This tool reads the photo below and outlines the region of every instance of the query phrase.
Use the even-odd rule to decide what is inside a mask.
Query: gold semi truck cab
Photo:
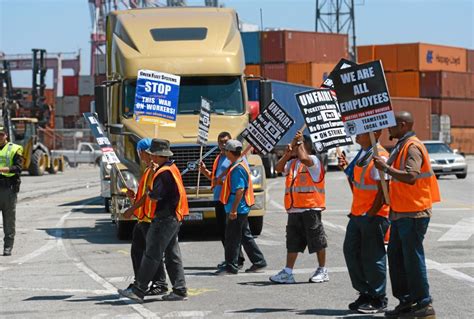
[[[209,180],[201,175],[199,196],[196,196],[198,174],[196,162],[199,158],[200,147],[197,143],[198,122],[202,96],[212,102],[209,144],[204,147],[204,162],[209,169],[219,151],[217,147],[217,137],[220,132],[227,131],[235,138],[246,128],[249,118],[246,87],[243,75],[245,64],[237,16],[233,9],[221,8],[146,8],[112,12],[107,19],[107,83],[96,88],[96,111],[109,129],[110,139],[121,162],[118,166],[127,181],[127,187],[135,187],[142,171],[136,149],[137,142],[144,137],[157,137],[169,140],[174,154],[173,159],[182,173],[188,197],[191,212],[186,223],[204,222],[215,218],[213,197]],[[140,69],[158,71],[181,76],[176,127],[160,127],[135,121],[133,115],[137,74]],[[253,234],[259,234],[262,229],[265,210],[265,174],[261,159],[258,155],[248,155],[256,201],[251,211],[249,220]],[[110,175],[111,203],[110,208],[113,220],[117,223],[118,238],[127,238],[131,229],[131,220],[125,220],[122,213],[129,204],[123,192],[124,186],[113,169]]]

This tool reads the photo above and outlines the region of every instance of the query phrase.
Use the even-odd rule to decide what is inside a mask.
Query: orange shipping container
[[[461,152],[468,154],[474,154],[474,128],[451,128],[451,133],[452,141],[450,145],[452,149],[457,149]]]
[[[251,64],[247,65],[246,66],[244,71],[245,75],[249,76],[253,76],[260,77],[261,75],[261,66],[257,64],[255,65],[249,65]]]
[[[359,64],[360,64],[368,62],[375,60],[375,46],[373,45],[369,45],[365,46],[358,46],[357,49],[357,60]]]
[[[317,63],[291,63],[287,64],[287,81],[293,83],[301,84],[314,87],[319,87],[333,69],[335,65],[334,63],[323,64]]]
[[[397,71],[397,45],[379,45],[375,46],[375,59],[373,60],[380,60],[382,61],[383,69],[386,71]]]
[[[420,96],[428,98],[449,98],[470,99],[474,99],[474,73],[458,72],[433,71],[429,72],[422,72],[420,76]]]
[[[437,45],[420,43],[415,43],[413,44],[401,44],[397,45],[397,67],[398,71],[410,70],[429,71],[434,71],[441,70],[445,71],[466,72],[467,68],[466,57],[466,49],[460,48]]]
[[[474,50],[466,50],[467,52],[467,72],[471,72],[474,73]]]
[[[391,72],[385,74],[387,82],[389,88],[390,96],[397,97],[420,97],[420,79],[419,72]]]

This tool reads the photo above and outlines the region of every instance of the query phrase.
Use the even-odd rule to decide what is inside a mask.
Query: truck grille
[[[188,146],[182,146],[170,147],[174,155],[171,159],[175,161],[175,163],[178,167],[181,172],[187,168],[189,164],[198,160],[200,153],[200,145],[192,145]],[[189,170],[186,174],[182,175],[184,186],[194,188],[197,186],[198,170]],[[207,168],[211,171],[214,160],[220,151],[217,147],[209,156],[204,159],[204,162]],[[211,182],[201,173],[200,183],[200,187],[211,187]],[[214,145],[209,145],[203,147],[203,155],[216,146]]]

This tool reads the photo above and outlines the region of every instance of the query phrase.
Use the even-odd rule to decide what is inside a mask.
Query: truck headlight
[[[116,184],[118,190],[123,190],[127,188],[131,189],[135,192],[136,192],[138,188],[138,184],[137,180],[133,174],[131,172],[127,171],[121,171],[125,181],[125,185],[119,175],[117,174],[116,178],[117,180]]]
[[[263,181],[264,171],[262,166],[252,166],[251,168],[250,166],[251,178],[254,189],[262,188]]]

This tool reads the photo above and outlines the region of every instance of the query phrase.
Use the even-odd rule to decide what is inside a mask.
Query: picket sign
[[[199,121],[198,128],[198,137],[197,141],[200,145],[199,166],[202,161],[203,157],[203,149],[204,145],[207,145],[210,125],[211,101],[210,101],[203,97],[201,97],[201,104]],[[199,198],[201,172],[199,168],[198,171],[197,185],[196,194],[196,198]]]

